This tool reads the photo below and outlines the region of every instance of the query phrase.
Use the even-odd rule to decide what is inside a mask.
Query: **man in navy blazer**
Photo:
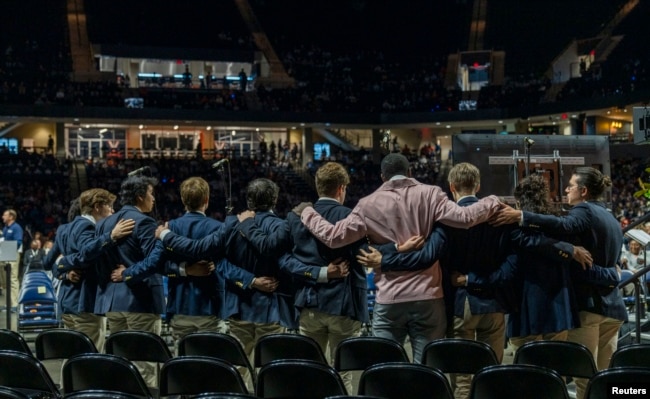
[[[157,180],[146,176],[129,176],[121,185],[120,200],[123,206],[119,211],[98,223],[97,234],[101,235],[113,229],[120,219],[133,219],[135,223],[133,234],[120,240],[106,251],[99,265],[97,298],[95,305],[95,313],[106,315],[111,333],[126,330],[134,330],[149,331],[157,334],[161,333],[161,315],[165,309],[165,300],[163,292],[162,275],[154,274],[139,282],[131,284],[115,283],[111,281],[111,272],[121,264],[128,267],[150,256],[156,245],[155,231],[157,226],[155,220],[147,214],[153,210],[155,201],[154,190]],[[154,364],[149,363],[140,365],[143,376],[149,386],[157,386],[156,368]]]
[[[193,240],[174,233],[168,229],[159,228],[156,232],[168,250],[180,255],[198,259],[225,257],[243,273],[235,276],[225,273],[226,286],[223,318],[229,318],[231,334],[239,340],[250,357],[257,340],[263,335],[282,332],[287,328],[297,328],[297,323],[293,303],[293,286],[288,276],[281,276],[277,260],[290,249],[290,233],[286,221],[275,215],[272,209],[277,202],[279,187],[270,180],[261,178],[254,180],[248,184],[246,193],[248,210],[236,216],[229,216],[226,220],[224,228],[200,240]]]
[[[213,266],[207,267],[199,264],[208,262],[200,259],[183,258],[171,252],[165,252],[160,242],[151,256],[129,267],[121,266],[113,271],[113,282],[126,281],[128,285],[138,282],[154,273],[166,274],[168,278],[167,314],[176,343],[187,334],[202,331],[227,332],[227,324],[221,319],[224,290],[223,280],[215,271]],[[187,212],[182,217],[172,220],[168,224],[169,230],[186,237],[195,239],[202,238],[220,230],[224,224],[214,219],[205,216],[205,212],[209,204],[210,188],[208,182],[199,177],[191,177],[182,182],[180,189],[181,198]],[[223,267],[234,267],[225,260],[211,259],[215,262],[226,263]]]
[[[592,254],[594,266],[589,268],[572,267],[571,276],[579,310],[580,327],[569,331],[567,340],[584,344],[593,354],[597,368],[601,370],[608,367],[611,356],[616,349],[619,330],[622,324],[627,318],[627,312],[620,291],[617,287],[620,277],[617,269],[623,240],[620,225],[602,201],[604,193],[612,184],[611,179],[592,167],[578,167],[573,173],[565,190],[568,203],[573,206],[565,216],[544,215],[507,208],[502,209],[492,223],[517,223],[531,229],[573,235],[576,244],[582,245]],[[583,398],[588,380],[584,379],[576,379],[576,392],[579,399]]]
[[[55,245],[46,258],[46,268],[52,268],[53,276],[61,282],[58,292],[58,299],[64,327],[85,333],[92,340],[99,352],[103,351],[106,332],[106,323],[103,316],[94,314],[94,309],[97,287],[97,274],[94,261],[108,248],[123,237],[131,234],[135,223],[131,220],[120,220],[112,230],[100,235],[95,234],[95,224],[113,213],[113,206],[116,196],[106,190],[97,188],[84,191],[79,198],[79,214],[71,221],[57,230]],[[65,255],[61,259],[58,255]]]
[[[346,338],[359,335],[362,323],[368,323],[367,288],[366,274],[363,267],[355,258],[364,240],[336,249],[330,249],[313,236],[302,223],[299,216],[291,211],[287,217],[291,232],[292,242],[292,252],[284,255],[280,260],[280,268],[289,271],[298,283],[295,304],[299,313],[299,332],[316,340],[325,352],[329,344],[331,361],[334,361],[334,352],[339,342]],[[333,162],[329,162],[318,169],[315,178],[319,199],[314,205],[314,209],[331,223],[344,219],[352,210],[342,205],[346,195],[346,188],[349,183],[349,176],[343,165]],[[352,376],[348,373],[341,373],[348,392],[352,392]]]

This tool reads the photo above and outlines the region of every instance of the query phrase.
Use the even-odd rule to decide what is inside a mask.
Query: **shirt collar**
[[[92,215],[88,214],[83,214],[85,215],[80,215],[84,218],[85,218],[90,221],[95,225],[96,225],[96,221],[94,217]]]

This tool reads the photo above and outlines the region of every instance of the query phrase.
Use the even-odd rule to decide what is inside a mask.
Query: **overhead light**
[[[104,128],[99,131],[100,134],[104,133],[108,131],[108,129]]]
[[[451,128],[451,125],[447,125],[445,126],[447,129]]]
[[[144,128],[144,125],[140,124],[138,128],[141,130]]]
[[[173,128],[174,130],[178,130],[179,126],[178,125],[174,125]]]
[[[231,135],[234,136],[236,135],[236,131],[234,130],[232,130]]]
[[[300,126],[303,127],[305,126],[305,123],[300,123]]]
[[[260,129],[258,128],[256,128],[256,132],[259,132]]]
[[[207,128],[206,128],[208,131],[212,129],[212,127],[211,126],[207,126]]]

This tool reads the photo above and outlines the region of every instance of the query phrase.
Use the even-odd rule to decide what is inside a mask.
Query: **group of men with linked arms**
[[[541,234],[542,227],[497,217],[506,207],[494,196],[477,199],[481,176],[477,168],[464,162],[451,169],[448,179],[455,202],[439,187],[423,184],[409,177],[409,161],[400,154],[388,154],[381,162],[382,185],[351,210],[343,205],[350,176],[341,164],[330,162],[317,169],[315,180],[319,199],[313,204],[301,204],[283,220],[272,212],[278,197],[278,186],[267,178],[251,181],[246,190],[246,211],[220,222],[206,216],[210,193],[208,183],[200,177],[189,178],[180,185],[181,197],[187,213],[161,227],[148,215],[154,208],[156,179],[144,176],[129,176],[122,184],[120,194],[121,209],[113,214],[114,195],[102,189],[91,189],[79,196],[80,213],[57,231],[55,246],[46,261],[62,284],[59,293],[65,326],[87,333],[102,349],[107,319],[111,333],[127,329],[161,332],[160,315],[166,312],[175,340],[195,331],[216,331],[236,336],[250,357],[259,337],[292,329],[315,339],[331,358],[339,341],[360,334],[363,323],[369,323],[366,270],[373,270],[377,293],[372,320],[372,334],[405,343],[406,337],[411,341],[413,361],[420,362],[425,345],[432,340],[453,336],[486,341],[495,351],[500,361],[503,355],[507,313],[521,313],[521,292],[515,285],[522,266],[517,259],[522,250],[548,260],[548,268],[596,269],[587,249]],[[567,328],[560,323],[528,321],[542,314],[517,318],[531,328],[521,329],[530,339],[547,338]],[[459,398],[468,395],[470,380],[459,376],[452,381]],[[144,364],[140,367],[149,386],[157,385],[154,365]],[[168,297],[163,296],[163,276],[168,276]],[[351,375],[341,374],[351,393]],[[576,319],[578,309],[568,311]]]

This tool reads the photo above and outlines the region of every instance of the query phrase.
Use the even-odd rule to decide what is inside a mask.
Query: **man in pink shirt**
[[[329,247],[336,248],[356,241],[366,236],[371,244],[402,243],[415,236],[427,237],[437,222],[454,227],[467,228],[486,221],[501,207],[496,196],[487,197],[468,207],[461,207],[451,200],[440,187],[423,184],[409,177],[409,162],[402,154],[393,153],[386,156],[381,163],[381,173],[384,183],[375,192],[360,200],[349,216],[333,225],[328,222],[311,207],[305,208],[301,215],[302,223],[320,240]],[[376,270],[375,279],[377,294],[372,323],[373,335],[392,339],[403,344],[408,334],[412,345],[414,362],[420,362],[423,348],[429,341],[445,337],[446,320],[440,268],[437,261],[428,268],[415,271],[396,271],[384,272]]]

